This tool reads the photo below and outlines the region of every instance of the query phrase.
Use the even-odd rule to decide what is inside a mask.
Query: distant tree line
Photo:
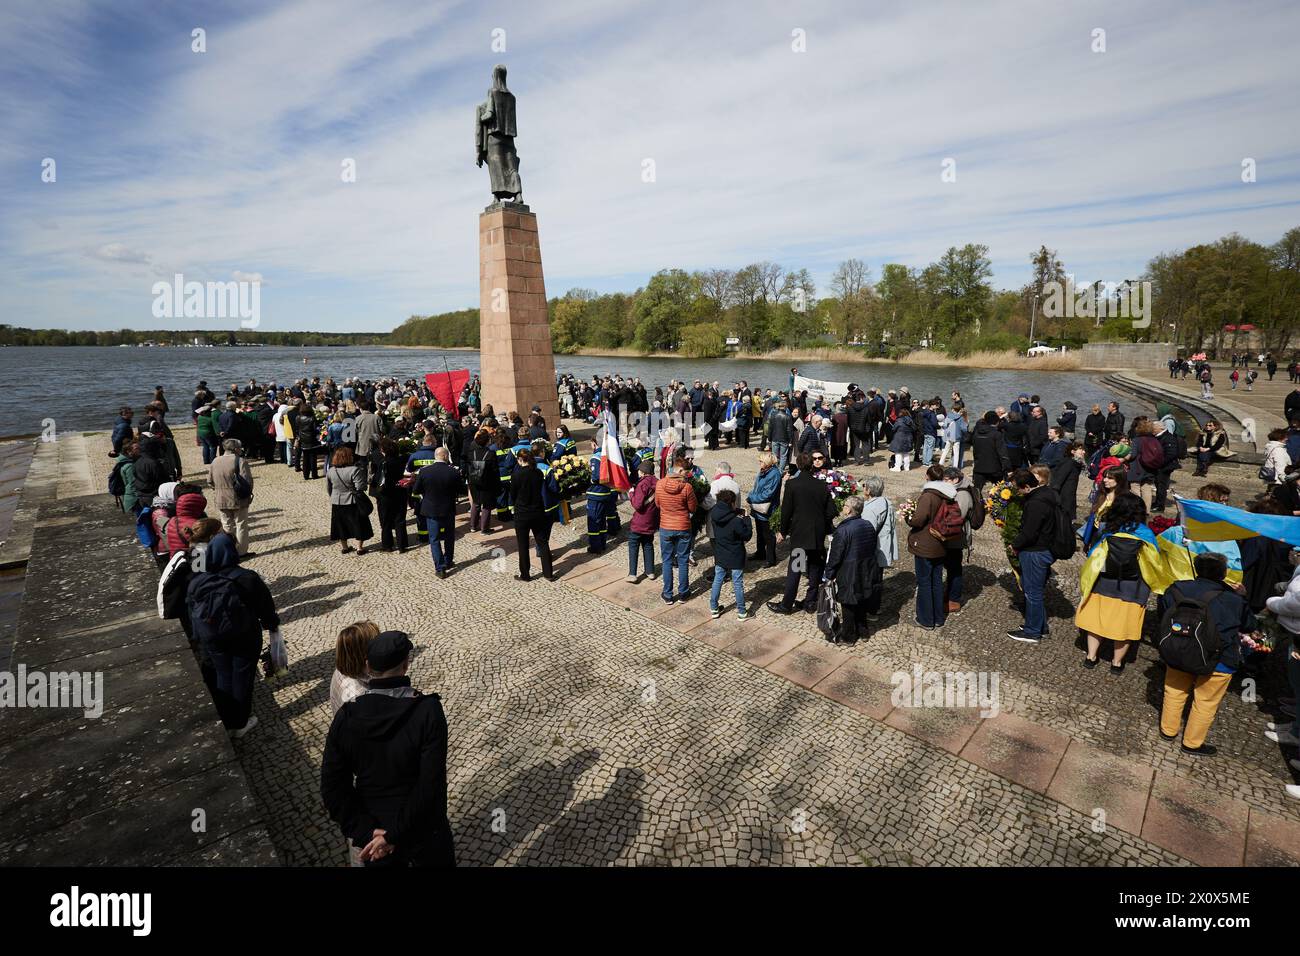
[[[938,349],[956,357],[978,350],[1022,350],[1032,338],[1073,347],[1089,341],[1172,341],[1188,350],[1237,350],[1253,326],[1268,351],[1281,352],[1300,331],[1300,230],[1298,226],[1267,247],[1233,233],[1215,242],[1153,257],[1140,277],[1078,282],[1076,292],[1093,305],[1088,308],[1045,308],[1055,291],[1073,282],[1056,251],[1043,246],[1029,255],[1031,279],[1019,289],[994,290],[987,245],[950,246],[937,260],[921,268],[888,262],[874,282],[869,265],[854,257],[841,262],[832,275],[828,296],[819,298],[808,269],[790,270],[766,260],[737,269],[661,270],[634,292],[599,293],[576,288],[548,302],[553,349],[558,353],[621,348],[704,357],[724,354],[730,342],[743,351],[764,352],[780,346],[802,347],[832,345],[863,349],[873,355],[898,356],[919,347]],[[315,346],[381,344],[439,347],[479,347],[479,309],[471,308],[436,315],[412,316],[390,333],[142,331],[78,332],[0,327],[0,345],[131,345],[147,341],[183,344],[193,341]],[[1140,282],[1151,282],[1150,326],[1137,326],[1117,308]]]
[[[140,330],[122,329],[114,331],[71,331],[60,329],[31,329],[0,324],[0,346],[113,346],[152,343],[156,345],[180,346],[191,345],[197,339],[200,344],[222,345],[259,344],[277,346],[308,346],[312,347],[387,344],[389,333],[275,332],[247,330],[216,332],[209,330]]]

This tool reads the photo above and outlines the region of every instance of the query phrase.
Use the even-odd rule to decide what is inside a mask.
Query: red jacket
[[[182,532],[205,516],[206,498],[200,493],[189,493],[181,496],[176,502],[175,517],[166,525],[166,549],[171,556],[189,546]]]
[[[667,531],[689,531],[691,527],[691,518],[697,507],[697,499],[693,484],[673,474],[659,481],[656,487],[656,498],[660,513],[660,529]]]
[[[642,476],[631,492],[630,500],[633,510],[633,514],[630,524],[630,532],[640,534],[652,534],[659,529],[660,513],[655,494],[657,479],[651,475]]]

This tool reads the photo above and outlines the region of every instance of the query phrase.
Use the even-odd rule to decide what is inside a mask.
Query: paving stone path
[[[454,574],[439,582],[426,553],[343,555],[328,541],[329,511],[323,480],[308,483],[282,466],[256,465],[252,567],[268,581],[284,621],[293,669],[284,684],[257,687],[258,729],[236,745],[282,860],[290,864],[342,865],[344,844],[319,804],[317,769],[329,720],[328,687],[337,630],[358,618],[412,632],[418,649],[412,681],[443,696],[450,723],[449,805],[460,861],[472,864],[700,863],[1070,865],[1290,862],[1300,851],[1300,807],[1282,796],[1287,756],[1261,738],[1268,685],[1249,703],[1233,686],[1212,732],[1220,757],[1199,763],[1157,737],[1160,666],[1147,646],[1121,677],[1082,669],[1071,618],[1076,600],[1078,560],[1059,565],[1049,604],[1053,637],[1036,648],[1012,642],[1003,633],[1017,622],[993,527],[978,536],[965,609],[939,631],[925,632],[910,623],[914,583],[907,555],[887,576],[886,609],[874,634],[852,646],[829,646],[809,616],[779,618],[760,606],[779,593],[782,569],[746,574],[747,593],[760,615],[742,625],[732,613],[710,620],[706,594],[674,609],[660,603],[657,582],[626,583],[625,543],[596,558],[585,553],[583,517],[553,532],[560,581],[518,583],[512,530],[481,538],[461,531]],[[986,720],[966,709],[892,707],[890,677],[919,665],[926,671],[997,671],[1002,713]],[[725,457],[747,489],[756,471],[754,451],[725,450],[701,455],[705,470]],[[886,474],[887,494],[895,500],[920,488],[921,472],[885,473],[879,461],[867,470]],[[187,469],[201,470],[189,433],[178,429]],[[711,563],[704,544],[691,582],[697,592]]]

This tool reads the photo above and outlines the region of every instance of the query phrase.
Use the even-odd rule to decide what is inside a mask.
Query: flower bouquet
[[[1255,653],[1271,653],[1275,647],[1275,640],[1272,635],[1263,631],[1252,633],[1241,633],[1240,638],[1243,650],[1248,654]]]
[[[576,454],[564,455],[551,465],[551,469],[562,495],[567,498],[573,498],[585,493],[591,484],[591,471],[589,463]]]
[[[992,487],[985,502],[987,515],[1000,530],[1004,546],[1011,566],[1014,571],[1019,572],[1019,560],[1011,546],[1020,531],[1023,515],[1023,501],[1014,485],[1009,482],[1003,481]]]
[[[1163,532],[1178,523],[1177,521],[1166,516],[1162,515],[1154,515],[1148,522],[1148,526],[1157,537]]]
[[[399,454],[408,456],[418,450],[420,446],[418,442],[413,438],[409,437],[404,437],[396,440],[396,447]]]
[[[550,457],[553,452],[554,447],[552,443],[545,439],[536,439],[531,442],[531,447],[536,461],[543,462],[549,461]]]
[[[915,497],[908,497],[898,502],[896,510],[900,521],[904,523],[909,523],[916,510],[917,505],[917,501]]]
[[[815,476],[829,485],[835,509],[837,515],[842,513],[844,505],[848,498],[858,494],[860,489],[856,480],[845,472],[827,470]]]

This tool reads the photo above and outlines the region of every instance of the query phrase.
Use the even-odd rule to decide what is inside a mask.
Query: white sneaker
[[[1269,731],[1280,731],[1289,732],[1293,725],[1292,721],[1281,722],[1269,721],[1265,725],[1265,729]]]
[[[626,576],[625,581],[628,583],[638,583],[641,579],[639,575],[631,574]]]
[[[1300,746],[1300,739],[1285,731],[1266,730],[1264,736],[1272,742],[1288,746]]]
[[[254,715],[250,715],[247,724],[241,729],[231,731],[232,738],[239,739],[243,737],[253,729],[258,724],[258,718]]]
[[[1287,795],[1295,799],[1300,799],[1300,785],[1290,784],[1285,786],[1285,791]]]

